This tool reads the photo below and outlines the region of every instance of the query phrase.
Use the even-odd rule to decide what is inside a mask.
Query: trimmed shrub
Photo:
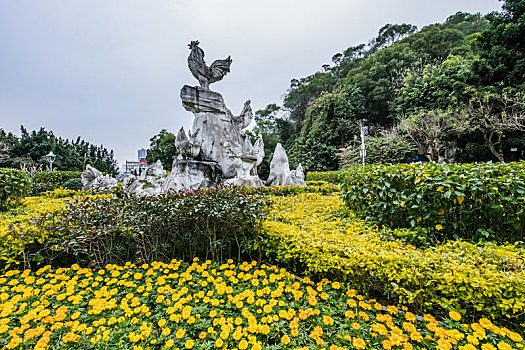
[[[421,164],[377,165],[350,168],[344,171],[342,177],[342,189],[344,200],[348,207],[366,219],[382,224],[398,228],[422,227],[431,243],[451,239],[488,240],[500,242],[515,242],[524,240],[525,226],[525,162],[519,163],[504,163],[454,164],[450,165],[433,163]]]
[[[37,195],[42,192],[51,191],[55,189],[60,187],[64,187],[64,184],[69,180],[74,179],[78,179],[82,176],[80,171],[43,171],[35,174],[32,178],[32,195]]]
[[[78,191],[82,190],[83,186],[81,178],[72,178],[63,183],[63,188],[65,189]]]
[[[525,327],[525,250],[514,245],[498,246],[490,243],[478,244],[457,241],[426,249],[420,249],[395,239],[385,240],[385,233],[365,221],[353,218],[351,212],[342,218],[340,212],[345,206],[339,197],[314,194],[303,194],[293,197],[274,197],[269,219],[263,222],[263,234],[264,250],[273,261],[283,264],[292,272],[303,274],[319,280],[325,278],[341,282],[347,288],[353,288],[368,297],[374,297],[407,306],[420,314],[427,312],[437,315],[445,315],[449,311],[456,310],[470,320],[486,317],[516,329]]]
[[[312,171],[313,172],[307,172],[306,177],[306,181],[324,181],[333,184],[339,184],[339,176],[341,172],[341,171],[316,172]]]
[[[230,258],[250,257],[249,252],[257,250],[259,227],[264,217],[266,202],[263,196],[247,194],[242,188],[217,187],[219,188],[152,197],[118,196],[75,197],[66,203],[65,209],[32,218],[31,229],[11,227],[9,233],[16,245],[22,247],[15,261],[22,266],[49,264],[62,266],[76,262],[86,266],[104,266],[109,263],[167,261],[177,257],[189,261],[196,257],[220,261]]]
[[[22,197],[28,194],[30,187],[30,180],[27,174],[23,171],[4,168],[0,168],[0,211],[8,209],[17,205]]]
[[[256,194],[278,196],[286,196],[295,195],[303,193],[315,193],[328,194],[341,191],[339,185],[330,184],[324,181],[319,181],[319,184],[310,185],[304,186],[280,186],[258,187],[243,187],[243,190],[245,193]]]

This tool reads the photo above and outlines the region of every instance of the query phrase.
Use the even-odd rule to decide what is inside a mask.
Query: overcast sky
[[[199,39],[208,64],[231,55],[233,61],[230,73],[221,81],[212,85],[212,89],[221,93],[232,112],[238,115],[245,100],[251,99],[254,111],[272,103],[280,104],[291,79],[304,77],[317,71],[336,53],[348,47],[368,42],[385,23],[410,23],[422,27],[431,23],[442,22],[457,11],[486,13],[501,9],[501,2],[494,0],[161,0],[44,0],[0,0],[0,128],[19,134],[20,124],[31,130],[43,127],[64,138],[75,139],[78,135],[92,144],[101,144],[115,151],[117,162],[137,159],[137,149],[149,147],[149,139],[163,128],[175,133],[182,126],[189,130],[194,116],[181,107],[180,90],[184,84],[198,85],[187,68],[188,42]]]

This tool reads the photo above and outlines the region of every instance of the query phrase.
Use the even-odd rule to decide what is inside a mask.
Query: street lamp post
[[[361,120],[360,124],[360,128],[361,144],[360,154],[362,158],[362,162],[363,168],[365,165],[366,152],[365,141],[365,136],[368,135],[368,126],[363,126],[363,122]]]
[[[52,173],[53,169],[53,162],[55,161],[56,157],[56,156],[51,150],[46,156],[50,164],[50,170]]]

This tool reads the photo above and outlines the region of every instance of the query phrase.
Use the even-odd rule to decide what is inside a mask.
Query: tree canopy
[[[320,70],[304,78],[293,79],[285,95],[282,109],[288,112],[287,117],[275,117],[264,121],[263,138],[274,143],[281,142],[289,152],[292,167],[300,162],[311,170],[334,170],[347,163],[340,158],[341,150],[353,149],[359,136],[359,124],[370,126],[372,138],[390,137],[382,141],[374,139],[374,145],[392,145],[392,131],[394,127],[397,143],[405,145],[395,159],[414,158],[417,154],[427,159],[443,161],[446,150],[454,149],[455,161],[502,161],[511,148],[525,149],[523,130],[504,123],[496,123],[492,140],[466,116],[475,115],[474,106],[481,107],[480,97],[490,93],[493,101],[498,99],[486,120],[503,121],[506,113],[502,100],[521,101],[525,88],[525,0],[505,0],[501,11],[485,15],[460,12],[450,16],[444,23],[432,24],[419,30],[411,24],[387,24],[378,30],[378,35],[367,43],[352,46],[333,55],[331,65],[324,64]],[[518,119],[523,118],[523,104],[516,103],[512,111]],[[433,137],[415,138],[432,125]],[[414,149],[413,157],[407,157],[406,151]],[[260,113],[265,114],[270,105]],[[277,116],[284,113],[273,111]],[[496,146],[490,141],[497,139]]]
[[[49,163],[45,155],[52,151],[56,156],[53,166],[55,170],[76,171],[82,171],[88,163],[99,170],[114,175],[118,173],[118,167],[114,155],[113,150],[109,150],[102,145],[99,146],[90,144],[79,137],[75,141],[55,136],[52,131],[46,131],[43,127],[38,130],[28,131],[25,127],[21,126],[21,136],[19,137],[0,128],[0,167],[6,167],[18,169],[30,167],[42,169],[46,169]]]

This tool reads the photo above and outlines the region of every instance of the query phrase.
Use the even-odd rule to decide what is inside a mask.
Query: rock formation
[[[304,171],[302,166],[299,162],[297,169],[292,171],[291,172],[292,179],[295,185],[302,186],[306,186],[305,177]]]
[[[166,176],[166,172],[163,168],[159,159],[157,162],[148,166],[141,176],[137,177],[129,177],[123,185],[123,189],[128,193],[132,193],[138,196],[148,196],[161,194],[163,191],[163,187],[165,180]]]
[[[116,188],[117,184],[117,180],[107,175],[103,175],[100,171],[88,164],[87,163],[86,168],[82,173],[81,178],[83,186],[82,190],[91,190],[95,193],[100,194],[109,194]]]
[[[304,173],[300,163],[296,171],[290,171],[289,161],[286,152],[279,142],[276,146],[272,160],[270,164],[270,173],[265,185],[272,186],[294,185],[305,186],[306,184],[304,180]]]

